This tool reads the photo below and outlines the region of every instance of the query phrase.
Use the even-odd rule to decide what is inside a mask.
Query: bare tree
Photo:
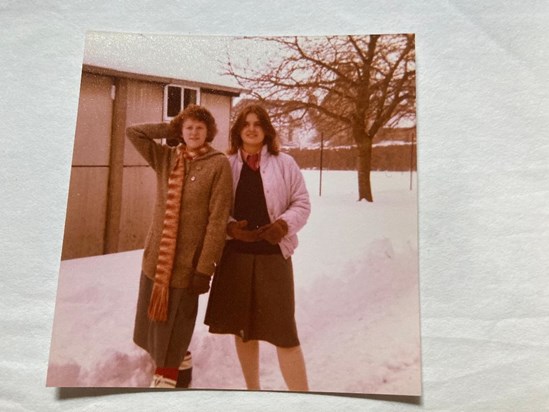
[[[357,146],[357,165],[359,189],[359,200],[373,201],[370,177],[372,145],[373,138],[381,128],[394,126],[404,119],[415,120],[415,40],[412,34],[309,37],[278,37],[259,39],[270,43],[278,50],[267,64],[255,66],[250,64],[238,66],[229,58],[227,73],[235,77],[242,86],[252,90],[252,95],[259,100],[277,101],[274,117],[291,115],[295,120],[308,115],[329,125],[334,133],[349,132]]]

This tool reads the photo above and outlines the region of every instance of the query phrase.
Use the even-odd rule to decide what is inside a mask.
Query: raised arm
[[[165,139],[171,142],[177,141],[178,138],[169,124],[163,123],[150,123],[148,124],[140,124],[131,126],[126,129],[126,135],[136,149],[152,168],[156,170],[162,159],[167,158],[173,149],[160,143],[160,139]]]

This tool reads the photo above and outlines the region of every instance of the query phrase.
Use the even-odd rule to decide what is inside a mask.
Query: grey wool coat
[[[230,165],[226,156],[214,148],[206,154],[199,156],[191,161],[185,160],[185,173],[176,250],[170,286],[177,288],[188,288],[191,274],[195,271],[208,275],[212,275],[221,256],[226,237],[226,226],[232,201],[232,181]],[[146,238],[142,264],[142,269],[147,278],[154,279],[164,218],[169,176],[175,164],[176,156],[176,148],[160,144],[159,139],[172,137],[167,123],[134,125],[126,129],[127,137],[155,172],[157,182],[156,199],[152,222]]]

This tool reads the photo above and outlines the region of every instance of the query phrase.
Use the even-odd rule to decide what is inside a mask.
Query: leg
[[[277,347],[277,352],[280,368],[284,379],[290,391],[309,391],[304,358],[302,353],[301,346],[295,346],[290,348]]]
[[[179,301],[173,321],[168,320],[165,326],[164,337],[167,341],[167,347],[163,357],[161,367],[158,367],[158,361],[153,383],[159,379],[155,377],[159,375],[163,378],[163,383],[168,382],[171,387],[188,387],[190,383],[192,370],[191,365],[192,359],[186,355],[192,336],[194,328],[198,305],[198,296],[191,294],[185,289],[180,292]],[[175,303],[175,294],[172,294],[172,301]],[[161,328],[157,324],[156,328]]]
[[[259,373],[259,342],[255,340],[246,342],[243,342],[240,336],[235,336],[235,341],[236,349],[246,384],[248,390],[260,390]]]
[[[187,351],[183,360],[179,366],[177,379],[176,386],[178,388],[189,388],[192,380],[192,355],[190,351]]]
[[[178,369],[176,368],[156,367],[154,375],[150,387],[163,388],[175,388],[176,386],[178,371]]]

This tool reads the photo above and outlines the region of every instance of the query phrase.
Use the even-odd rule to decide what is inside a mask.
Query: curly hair
[[[274,155],[278,155],[280,148],[280,144],[275,130],[272,124],[268,113],[263,107],[257,104],[250,104],[242,109],[238,115],[230,131],[230,146],[228,150],[228,154],[236,154],[243,144],[241,133],[246,123],[246,117],[251,113],[256,114],[259,120],[260,125],[265,135],[264,143],[266,144],[269,152]]]
[[[193,119],[205,123],[207,130],[206,142],[212,142],[218,131],[214,116],[205,108],[195,104],[190,104],[175,117],[171,120],[170,125],[174,133],[178,138],[179,140],[183,141],[182,132],[182,127],[184,122],[189,119]]]

